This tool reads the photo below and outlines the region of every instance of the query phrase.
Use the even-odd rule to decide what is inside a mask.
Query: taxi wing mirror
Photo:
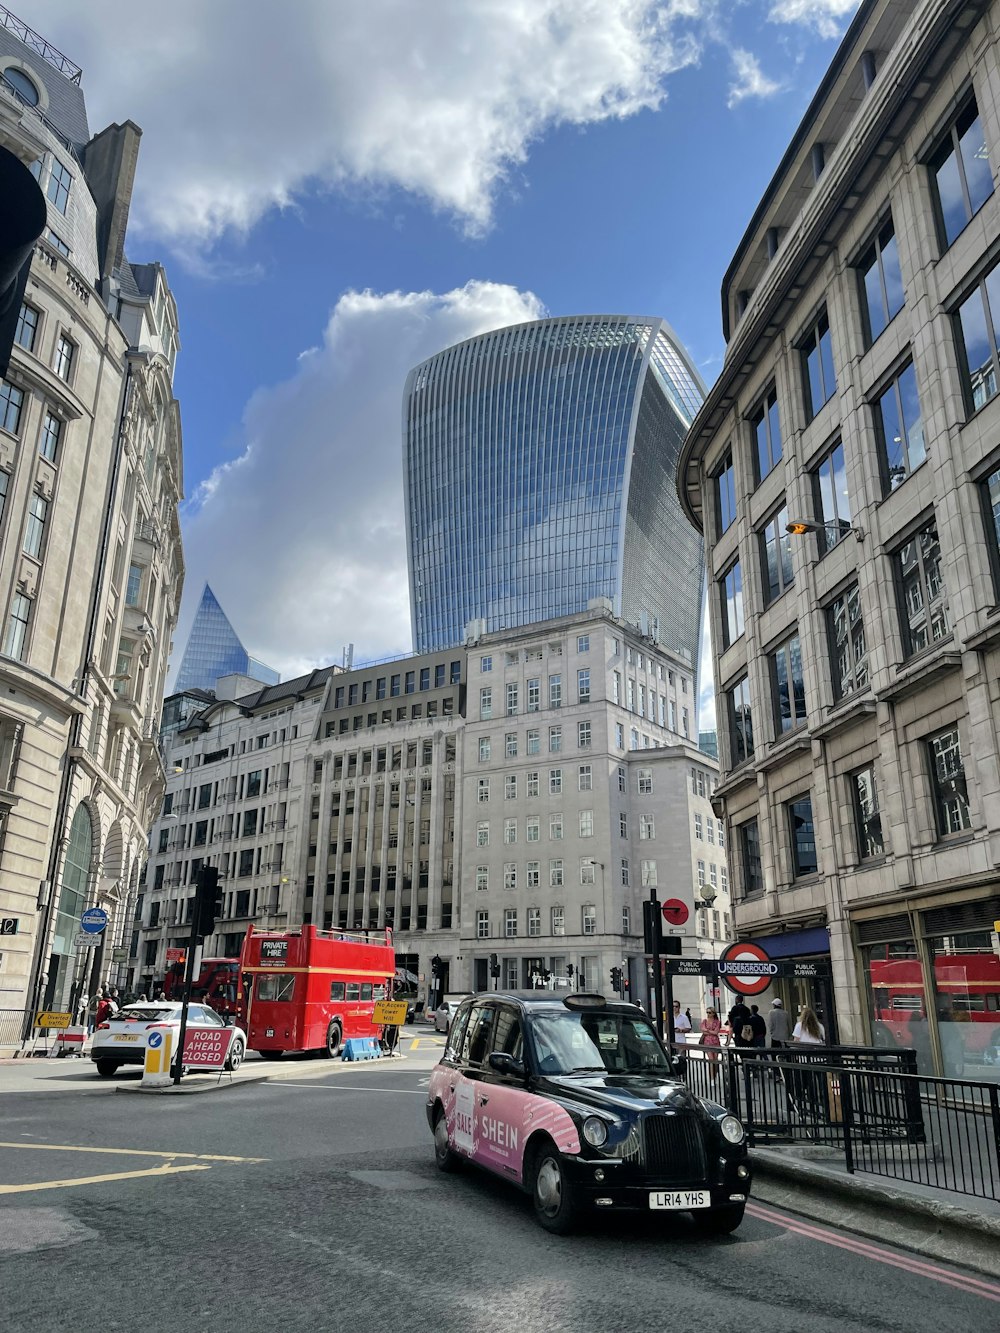
[[[525,1069],[523,1062],[512,1055],[504,1052],[494,1052],[489,1055],[488,1063],[490,1068],[496,1072],[503,1074],[524,1077]]]

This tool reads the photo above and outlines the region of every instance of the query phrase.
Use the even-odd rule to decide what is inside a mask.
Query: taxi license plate
[[[117,1039],[119,1041],[136,1041],[139,1039],[137,1034],[118,1034]]]
[[[706,1190],[695,1190],[693,1191],[671,1191],[651,1192],[649,1196],[649,1205],[651,1209],[686,1210],[711,1207],[710,1192]]]

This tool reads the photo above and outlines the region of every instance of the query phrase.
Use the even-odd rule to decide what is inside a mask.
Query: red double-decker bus
[[[240,964],[237,958],[208,957],[202,959],[199,973],[192,983],[192,998],[203,1001],[224,1017],[234,1019],[239,1013],[238,987]],[[163,982],[164,992],[168,1000],[179,1000],[183,998],[184,962],[175,963],[168,971]]]
[[[395,967],[391,931],[348,932],[307,926],[279,933],[249,928],[240,955],[240,1012],[249,1047],[274,1060],[286,1052],[322,1051],[331,1058],[337,1055],[344,1040],[355,1037],[380,1037],[382,1029],[372,1021],[375,1001],[391,997]]]

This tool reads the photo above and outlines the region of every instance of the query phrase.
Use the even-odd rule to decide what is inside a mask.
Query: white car
[[[146,1032],[151,1028],[173,1028],[175,1047],[180,1027],[182,1003],[165,1001],[131,1004],[121,1009],[112,1017],[99,1024],[93,1035],[90,1058],[96,1063],[98,1075],[112,1077],[122,1064],[140,1065],[144,1064]],[[223,1019],[207,1005],[192,1002],[188,1008],[188,1025],[202,1027],[227,1026]],[[233,1038],[225,1068],[230,1071],[239,1068],[246,1052],[246,1040],[242,1031],[237,1030]]]
[[[457,1008],[466,997],[466,993],[456,995],[446,995],[434,1011],[434,1027],[437,1032],[447,1033]]]

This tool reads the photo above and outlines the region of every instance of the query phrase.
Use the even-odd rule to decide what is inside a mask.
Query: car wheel
[[[536,1219],[543,1228],[555,1234],[565,1234],[572,1229],[579,1215],[579,1205],[576,1191],[566,1172],[562,1156],[552,1144],[547,1144],[539,1152],[535,1159],[532,1177],[532,1195]]]
[[[460,1160],[450,1147],[445,1112],[439,1107],[434,1123],[434,1144],[435,1162],[439,1170],[446,1173],[453,1173],[460,1167]]]
[[[740,1204],[716,1208],[704,1213],[699,1212],[695,1213],[695,1218],[698,1229],[708,1235],[720,1236],[729,1234],[736,1230],[743,1221],[745,1208],[745,1204]]]
[[[340,1025],[333,1021],[329,1026],[324,1051],[325,1055],[329,1058],[334,1058],[339,1054],[342,1042],[342,1033]]]
[[[231,1047],[229,1056],[226,1062],[226,1069],[230,1072],[237,1070],[241,1065],[243,1061],[245,1053],[245,1048],[244,1043],[240,1040],[234,1039]]]
[[[116,1073],[119,1067],[119,1062],[108,1059],[100,1059],[95,1062],[98,1074],[103,1077],[111,1077]]]

